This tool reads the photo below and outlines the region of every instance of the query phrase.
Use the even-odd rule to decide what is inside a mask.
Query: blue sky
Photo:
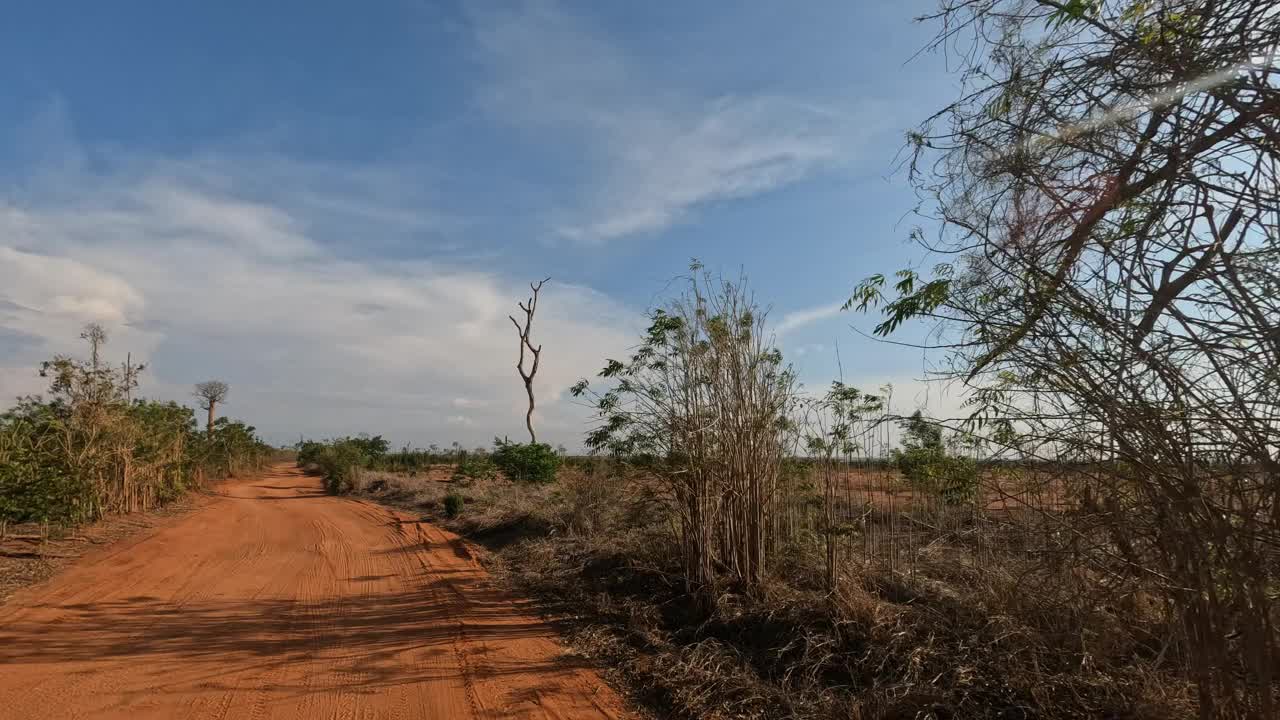
[[[810,387],[824,386],[837,372],[834,348],[838,342],[846,379],[870,387],[894,381],[898,408],[950,403],[915,381],[923,370],[921,353],[866,341],[849,327],[869,328],[874,319],[833,312],[857,279],[923,261],[905,241],[916,199],[894,166],[904,132],[953,96],[956,83],[937,54],[909,60],[934,31],[911,21],[933,3],[889,2],[722,3],[400,2],[217,2],[28,3],[11,10],[0,33],[0,398],[41,389],[33,368],[52,353],[75,351],[78,326],[98,320],[113,334],[109,350],[150,359],[147,393],[183,400],[191,383],[216,375],[234,387],[226,412],[255,422],[273,441],[371,430],[410,443],[482,442],[497,434],[520,435],[523,392],[512,367],[515,334],[506,318],[530,278],[554,277],[539,312],[545,346],[540,421],[547,439],[576,446],[585,417],[563,390],[633,342],[643,311],[694,256],[715,270],[747,272],[759,298],[771,305],[781,344]]]

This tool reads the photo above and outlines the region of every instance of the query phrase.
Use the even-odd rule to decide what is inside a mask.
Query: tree
[[[509,317],[519,334],[519,359],[516,367],[525,387],[528,399],[528,410],[526,416],[526,424],[530,437],[530,442],[536,444],[536,436],[533,425],[532,418],[535,408],[535,399],[533,383],[539,365],[542,348],[541,344],[535,347],[531,340],[531,331],[540,291],[545,283],[551,279],[548,277],[536,283],[530,283],[532,294],[528,301],[517,303],[524,314],[523,326],[513,315]],[[526,352],[533,357],[528,372],[525,368]]]
[[[913,485],[936,495],[949,505],[958,505],[971,502],[977,498],[978,476],[976,464],[972,459],[949,453],[944,443],[941,424],[924,417],[921,411],[917,410],[910,416],[899,421],[902,432],[902,448],[893,450],[892,455],[900,473]]]
[[[937,47],[961,49],[963,88],[959,97],[909,136],[909,173],[936,238],[915,230],[914,238],[943,260],[929,273],[902,269],[890,291],[882,274],[865,280],[848,304],[864,308],[883,303],[882,336],[914,317],[934,320],[949,358],[942,371],[971,388],[971,427],[996,427],[990,442],[1009,458],[1040,461],[1036,481],[1080,500],[1073,513],[1041,515],[1038,521],[1058,523],[1044,556],[1067,557],[1118,592],[1157,592],[1168,605],[1169,653],[1180,653],[1198,686],[1201,717],[1276,717],[1280,565],[1265,560],[1280,543],[1280,372],[1280,215],[1280,65],[1280,16],[1270,0],[942,0]]]
[[[98,323],[89,323],[84,326],[80,337],[89,343],[91,352],[91,365],[94,370],[97,370],[100,364],[100,357],[101,347],[107,342],[107,335],[104,328]]]
[[[132,399],[132,392],[133,388],[137,387],[139,375],[147,368],[146,364],[134,364],[132,360],[132,353],[127,353],[126,360],[121,366],[122,376],[124,381],[125,399],[129,403]]]
[[[920,410],[916,410],[912,415],[898,422],[903,433],[903,446],[910,450],[921,449],[941,452],[943,448],[942,429],[940,425],[925,418]]]
[[[216,379],[196,384],[194,395],[198,400],[201,408],[207,411],[207,432],[212,434],[215,420],[217,406],[224,402],[229,392],[229,386],[224,382]]]

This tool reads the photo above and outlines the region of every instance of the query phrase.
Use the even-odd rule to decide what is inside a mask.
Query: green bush
[[[349,493],[357,489],[360,473],[369,465],[369,458],[366,452],[366,446],[349,438],[343,438],[328,443],[306,442],[298,445],[297,462],[298,466],[322,476],[323,486],[328,493],[337,495]]]
[[[60,460],[23,449],[19,449],[0,462],[0,519],[20,522],[32,521],[79,522],[93,518],[95,505],[93,487],[83,476],[79,476]]]
[[[325,490],[331,494],[339,495],[346,494],[359,490],[361,474],[366,469],[381,469],[384,465],[388,444],[382,437],[362,435],[355,437],[344,437],[324,442],[306,441],[296,445],[296,461],[298,466],[310,472],[321,475]]]
[[[462,457],[455,467],[452,478],[456,481],[492,479],[497,474],[497,466],[485,455],[469,454]]]
[[[359,436],[346,438],[344,442],[353,446],[365,457],[365,464],[371,466],[381,463],[389,448],[389,442],[379,435],[371,437],[363,434]]]
[[[191,447],[197,463],[207,475],[214,477],[234,477],[260,470],[271,458],[272,448],[256,439],[256,427],[221,417],[215,421],[211,432],[194,433]]]
[[[464,504],[464,499],[459,493],[448,493],[444,499],[444,511],[447,518],[456,518],[461,514]]]
[[[495,450],[492,456],[493,462],[511,481],[545,483],[554,480],[562,458],[550,445],[542,443],[515,443],[502,439],[495,439]]]
[[[918,409],[913,415],[902,420],[899,424],[903,432],[903,449],[893,451],[893,458],[901,474],[913,485],[925,491],[937,495],[950,506],[972,502],[977,499],[979,486],[977,465],[971,458],[948,454],[944,443],[941,425],[924,417]]]
[[[971,459],[966,457],[950,455],[940,448],[911,448],[904,450],[895,450],[894,455],[899,471],[912,485],[939,496],[946,504],[955,505],[973,502],[977,497],[979,485],[977,464]]]
[[[0,521],[76,523],[95,519],[105,514],[145,510],[174,499],[202,481],[257,469],[267,461],[271,449],[258,438],[253,427],[219,417],[209,432],[199,430],[193,410],[175,403],[131,398],[139,367],[116,367],[97,358],[106,334],[99,327],[87,328],[83,337],[91,340],[94,360],[85,361],[61,355],[41,365],[41,375],[51,381],[46,396],[21,397],[15,406],[0,414]]]

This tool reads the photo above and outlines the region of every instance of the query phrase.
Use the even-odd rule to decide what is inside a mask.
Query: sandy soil
[[[205,491],[190,493],[164,506],[144,512],[127,515],[111,515],[94,522],[72,528],[42,527],[37,523],[7,526],[7,534],[0,536],[0,603],[19,590],[47,579],[87,554],[97,552],[101,546],[121,542],[137,534],[152,531],[159,526],[172,523],[175,517],[189,513],[204,506],[211,498]]]
[[[524,603],[495,588],[458,537],[377,505],[323,495],[316,480],[282,465],[258,480],[227,483],[207,506],[160,528],[88,554],[47,583],[17,592],[0,610],[0,718],[228,718],[352,718],[624,718],[618,696],[556,642],[553,631]]]

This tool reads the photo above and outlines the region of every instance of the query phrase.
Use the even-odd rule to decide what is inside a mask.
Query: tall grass
[[[704,595],[712,593],[719,575],[752,589],[761,586],[772,539],[769,532],[783,459],[795,452],[788,419],[796,400],[796,382],[765,326],[766,311],[756,304],[743,279],[728,281],[703,274],[695,262],[681,295],[650,314],[651,324],[639,348],[625,361],[609,360],[599,375],[614,384],[602,393],[594,393],[584,379],[571,392],[592,399],[599,426],[586,439],[592,450],[609,452],[645,466],[663,482],[678,514],[686,582]]]
[[[207,480],[257,470],[267,459],[272,449],[257,438],[253,427],[220,418],[208,433],[198,432],[193,410],[175,403],[129,398],[139,369],[130,365],[117,368],[106,364],[99,355],[106,336],[99,328],[85,334],[93,350],[89,362],[62,355],[44,363],[41,374],[51,380],[47,396],[22,397],[14,407],[0,415],[0,520],[75,523],[97,519],[106,514],[145,510],[169,501]]]

